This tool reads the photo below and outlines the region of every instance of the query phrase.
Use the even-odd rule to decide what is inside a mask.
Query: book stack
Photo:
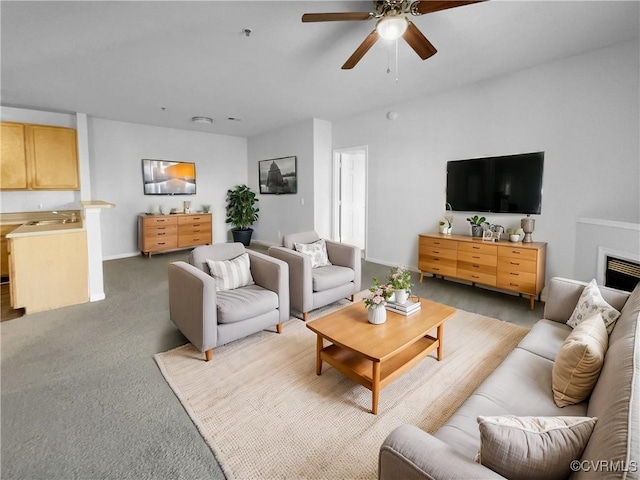
[[[420,301],[407,300],[404,304],[400,304],[395,302],[387,302],[386,309],[392,312],[397,313],[404,315],[410,315],[420,310],[421,306]]]

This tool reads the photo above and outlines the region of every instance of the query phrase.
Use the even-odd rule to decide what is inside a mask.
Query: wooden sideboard
[[[436,276],[453,278],[469,281],[474,285],[479,284],[528,295],[530,299],[530,307],[533,311],[535,298],[539,296],[544,286],[546,259],[546,243],[540,242],[527,243],[502,241],[498,242],[488,242],[481,239],[463,235],[419,234],[418,265],[421,283],[426,272]]]
[[[190,214],[150,215],[140,214],[138,218],[138,238],[140,251],[150,257],[152,253],[198,246],[212,243],[212,215],[208,213]]]

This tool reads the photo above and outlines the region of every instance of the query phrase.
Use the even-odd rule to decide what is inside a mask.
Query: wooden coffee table
[[[331,365],[349,378],[372,391],[372,413],[377,415],[379,391],[418,363],[436,349],[438,361],[442,359],[444,322],[456,312],[455,308],[421,298],[421,308],[419,312],[406,316],[387,311],[387,323],[376,325],[368,323],[366,307],[362,301],[308,323],[307,327],[317,334],[316,363],[316,374],[321,376],[323,360]],[[435,337],[428,334],[434,330],[438,330]],[[325,339],[332,344],[324,347]]]

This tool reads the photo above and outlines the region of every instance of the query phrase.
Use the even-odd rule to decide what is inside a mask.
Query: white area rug
[[[154,356],[159,368],[219,461],[228,479],[282,478],[358,478],[377,479],[378,450],[385,437],[400,424],[413,424],[429,432],[436,431],[518,343],[529,329],[459,310],[455,316],[445,323],[444,358],[440,363],[432,355],[380,392],[378,416],[370,414],[372,392],[348,379],[325,363],[321,377],[315,374],[315,336],[299,318],[286,322],[281,335],[266,331],[215,349],[212,362],[204,362],[203,355],[190,344]]]

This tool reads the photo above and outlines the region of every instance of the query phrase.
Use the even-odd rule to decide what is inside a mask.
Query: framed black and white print
[[[259,161],[259,178],[260,194],[293,194],[297,193],[297,157],[293,156]]]

